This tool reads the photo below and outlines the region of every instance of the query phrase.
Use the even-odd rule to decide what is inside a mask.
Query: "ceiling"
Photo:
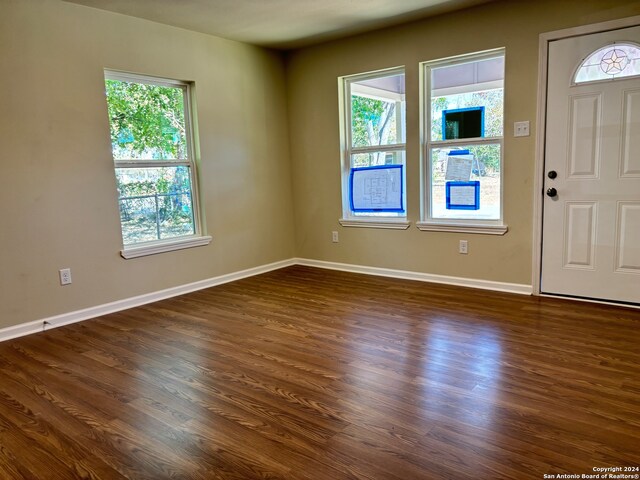
[[[145,19],[190,30],[271,48],[286,49],[295,48],[431,16],[488,2],[493,0],[64,0],[69,2]]]

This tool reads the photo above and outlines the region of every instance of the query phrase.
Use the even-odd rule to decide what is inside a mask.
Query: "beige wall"
[[[137,19],[52,0],[0,0],[0,139],[1,184],[0,193],[0,328],[135,296],[289,258],[295,256],[284,72],[282,55],[258,48]],[[104,90],[103,68],[195,81],[200,138],[200,189],[207,231],[214,238],[211,245],[131,260],[120,258],[121,239]],[[58,283],[58,268],[71,267],[74,284],[62,288]]]
[[[543,0],[529,1],[506,0],[468,10],[292,52],[288,57],[287,70],[291,148],[295,205],[296,249],[298,257],[521,284],[531,284],[533,206],[539,33],[640,14],[640,1]],[[419,220],[420,200],[418,62],[506,46],[504,181],[504,215],[510,231],[504,236],[477,235],[420,231],[413,225],[406,231],[342,227],[337,223],[341,215],[340,168],[337,77],[402,65],[406,66],[407,110],[407,189],[408,219],[413,222]],[[531,121],[531,137],[513,139],[513,121]],[[469,255],[456,253],[459,239],[469,240]],[[331,243],[331,230],[339,230],[340,244]]]

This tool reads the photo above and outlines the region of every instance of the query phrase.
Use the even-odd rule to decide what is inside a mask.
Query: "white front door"
[[[541,292],[546,293],[636,303],[640,304],[640,76],[622,76],[640,72],[640,49],[637,62],[631,50],[614,46],[640,44],[640,26],[569,38],[551,42],[549,46],[545,156],[545,168]],[[586,63],[585,78],[595,79],[575,84],[576,70],[584,60],[603,47],[608,47]]]

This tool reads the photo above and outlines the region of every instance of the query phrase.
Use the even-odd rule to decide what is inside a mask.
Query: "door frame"
[[[550,42],[572,37],[598,33],[636,26],[640,26],[640,15],[598,23],[580,26],[540,34],[539,43],[538,82],[536,129],[535,166],[533,196],[533,232],[532,265],[532,295],[542,295],[541,290],[542,258],[543,239],[542,234],[544,196],[543,192],[544,180],[544,169],[546,134],[546,113],[548,68],[548,55]]]

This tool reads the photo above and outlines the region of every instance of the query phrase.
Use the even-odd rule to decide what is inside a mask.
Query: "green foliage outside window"
[[[396,142],[394,118],[395,112],[395,102],[388,102],[357,95],[352,95],[352,145],[356,147],[391,144]]]
[[[123,160],[132,159],[187,159],[185,120],[184,115],[184,96],[181,88],[152,85],[114,80],[105,80],[114,158]]]
[[[396,124],[396,102],[375,99],[358,95],[352,95],[351,99],[352,115],[352,147],[387,145],[398,143]],[[374,166],[389,163],[389,159],[394,158],[382,151],[356,155],[352,165],[356,167]]]

